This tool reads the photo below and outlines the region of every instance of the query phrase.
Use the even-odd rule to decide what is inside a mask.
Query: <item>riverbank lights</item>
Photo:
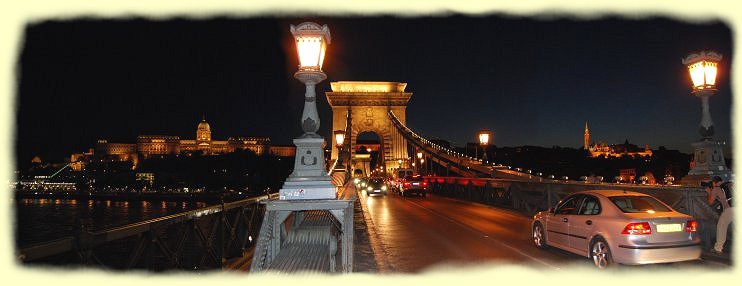
[[[692,82],[692,92],[695,94],[702,91],[708,91],[712,92],[716,90],[716,80],[718,68],[718,63],[722,60],[722,55],[712,51],[703,51],[701,52],[688,55],[682,62],[688,68]]]
[[[482,130],[478,132],[479,141],[480,145],[484,145],[482,146],[488,145],[490,138],[490,134],[491,134],[489,130]]]
[[[345,136],[345,132],[342,130],[335,130],[333,132],[336,144],[337,147],[340,148],[342,147],[344,142]]]
[[[295,41],[299,58],[299,71],[317,71],[321,72],[326,49],[331,40],[329,29],[327,25],[321,25],[310,22],[305,22],[296,26],[291,25],[290,29]]]

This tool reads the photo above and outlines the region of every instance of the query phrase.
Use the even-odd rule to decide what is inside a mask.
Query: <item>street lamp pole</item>
[[[330,31],[326,24],[321,26],[315,23],[305,22],[297,26],[291,25],[290,29],[295,41],[299,58],[299,65],[294,77],[305,84],[304,108],[301,119],[301,126],[304,133],[293,141],[296,146],[296,153],[294,169],[287,179],[279,193],[279,200],[332,199],[336,199],[336,189],[326,171],[323,150],[325,143],[324,139],[316,133],[320,125],[320,120],[317,112],[315,86],[328,77],[322,70],[322,66],[327,46],[330,42]]]
[[[420,162],[420,165],[418,165],[418,173],[422,174],[423,165],[422,167],[423,160],[422,162],[423,153],[420,151],[419,150],[416,154],[417,157]]]
[[[687,184],[698,184],[699,181],[709,179],[714,176],[719,176],[726,180],[731,179],[731,172],[726,166],[722,147],[723,143],[711,140],[714,133],[714,128],[709,109],[709,98],[717,92],[716,81],[718,67],[718,63],[722,60],[722,55],[711,51],[704,51],[689,55],[681,61],[688,68],[692,82],[692,94],[701,99],[702,114],[699,126],[699,132],[701,136],[700,141],[691,144],[694,148],[693,166],[686,177],[681,180]]]
[[[346,168],[343,164],[343,155],[344,150],[343,146],[345,137],[345,131],[341,130],[336,130],[333,132],[337,149],[338,150],[337,163],[335,167],[336,170],[343,170]]]
[[[487,163],[487,154],[486,149],[489,142],[491,133],[490,131],[485,129],[486,130],[482,130],[478,133],[479,141],[479,142],[483,149],[483,154],[482,165],[486,165]]]

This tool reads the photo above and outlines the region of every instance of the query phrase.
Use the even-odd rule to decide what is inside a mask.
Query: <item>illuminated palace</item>
[[[652,156],[652,151],[647,144],[642,148],[632,144],[629,144],[627,139],[623,144],[609,145],[602,142],[590,144],[590,135],[587,122],[586,121],[584,135],[584,149],[588,151],[591,157],[596,157],[603,156],[607,158],[610,157],[633,156],[647,157]]]
[[[131,161],[135,168],[140,158],[145,159],[159,155],[171,155],[199,153],[205,155],[214,155],[230,153],[240,150],[250,150],[260,155],[266,152],[279,156],[294,157],[295,147],[270,146],[270,138],[264,137],[230,137],[224,141],[212,140],[210,124],[204,118],[197,126],[195,140],[181,140],[178,136],[160,135],[141,135],[137,137],[136,143],[112,143],[102,139],[97,141],[95,148],[87,153],[72,154],[70,162],[79,162],[72,165],[73,169],[83,169],[84,159],[94,155],[116,161]]]

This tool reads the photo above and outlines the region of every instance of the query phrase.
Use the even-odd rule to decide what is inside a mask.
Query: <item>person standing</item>
[[[722,178],[716,175],[712,180],[712,185],[709,192],[708,201],[710,205],[714,205],[716,202],[720,203],[722,210],[717,223],[717,232],[716,241],[712,250],[712,252],[718,254],[722,253],[724,245],[726,241],[727,231],[729,224],[732,223],[733,217],[733,209],[731,205],[731,186],[724,188],[730,190],[726,192],[722,188]]]

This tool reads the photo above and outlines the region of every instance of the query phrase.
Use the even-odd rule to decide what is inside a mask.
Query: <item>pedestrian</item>
[[[733,220],[733,209],[731,201],[732,191],[732,187],[731,182],[725,183],[722,189],[722,178],[716,175],[712,180],[712,185],[707,189],[708,193],[708,203],[711,205],[720,204],[722,210],[717,223],[717,232],[716,241],[712,250],[712,253],[721,254],[726,240],[728,226]]]

